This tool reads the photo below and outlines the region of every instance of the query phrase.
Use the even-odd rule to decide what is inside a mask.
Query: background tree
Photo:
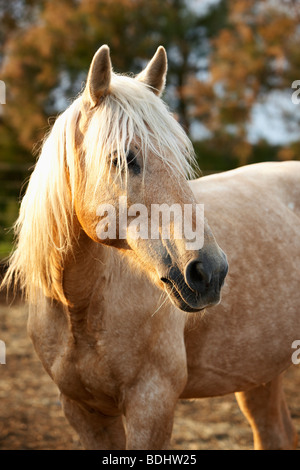
[[[90,0],[86,1],[68,0],[50,0],[40,5],[36,21],[18,30],[6,46],[7,60],[3,67],[2,74],[7,82],[10,94],[7,115],[9,121],[18,132],[20,142],[29,149],[44,133],[49,115],[55,114],[65,108],[68,100],[80,91],[93,53],[103,43],[109,43],[115,69],[122,72],[128,71],[137,72],[141,69],[144,61],[151,57],[158,45],[163,44],[169,50],[169,97],[183,125],[189,130],[189,121],[183,88],[188,76],[196,73],[204,66],[200,59],[208,54],[206,34],[210,27],[215,29],[222,24],[214,20],[216,10],[222,10],[221,6],[208,11],[204,14],[189,10],[185,0],[167,0],[163,3],[159,0]]]
[[[191,77],[189,83],[185,88],[185,97],[189,99],[191,116],[205,124],[211,133],[211,143],[227,152],[236,163],[241,165],[254,161],[256,148],[249,140],[248,132],[254,106],[265,103],[270,99],[272,91],[282,92],[282,105],[285,98],[290,103],[292,81],[298,76],[300,55],[299,50],[299,19],[297,5],[291,1],[282,2],[271,0],[254,1],[250,0],[240,0],[239,2],[229,1],[226,25],[211,39],[210,76],[208,81],[199,80],[195,75]],[[278,155],[296,158],[296,153],[277,150]],[[282,115],[290,121],[297,118],[297,113]],[[270,157],[269,151],[265,156]]]
[[[0,178],[0,226],[9,227],[17,215],[18,207],[16,203],[22,182],[28,175],[43,138],[54,119],[82,89],[93,53],[104,43],[109,44],[115,71],[138,73],[161,44],[167,48],[169,63],[168,83],[164,98],[194,141],[201,168],[208,172],[227,169],[250,162],[266,160],[298,158],[300,147],[300,139],[273,146],[266,140],[255,143],[249,136],[249,127],[258,104],[266,107],[274,95],[278,96],[278,106],[274,113],[294,129],[298,129],[296,106],[291,111],[286,108],[280,114],[279,107],[291,99],[291,82],[300,78],[299,23],[300,8],[297,1],[288,0],[25,0],[0,0],[0,79],[6,82],[8,104],[0,107]],[[1,239],[7,241],[3,253],[10,245],[11,239],[3,230],[0,234],[0,258],[1,254]]]

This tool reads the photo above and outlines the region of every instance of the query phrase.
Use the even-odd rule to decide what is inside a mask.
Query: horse
[[[190,140],[161,98],[166,83],[167,59],[165,50],[161,45],[144,70],[136,76],[113,73],[109,47],[105,44],[94,54],[83,91],[57,119],[44,143],[21,205],[20,214],[15,226],[16,244],[3,283],[20,285],[29,303],[28,332],[43,366],[59,389],[64,414],[86,449],[160,450],[169,449],[176,403],[181,399],[194,399],[235,393],[239,406],[252,427],[255,449],[291,449],[297,447],[297,437],[286,402],[282,386],[282,374],[292,363],[292,343],[300,337],[300,162],[270,162],[250,165],[223,173],[192,179],[195,156]],[[150,211],[154,204],[191,208],[191,228],[197,225],[196,208],[204,203],[203,239],[200,247],[187,245],[189,238],[176,236],[174,217],[168,222],[171,229],[168,237],[161,236],[165,222],[159,221],[159,237],[137,237],[128,227],[121,231],[118,223],[122,215],[117,200],[125,198],[130,222],[141,205]],[[107,229],[108,221],[98,207],[113,207],[116,237],[98,237],[100,221]]]

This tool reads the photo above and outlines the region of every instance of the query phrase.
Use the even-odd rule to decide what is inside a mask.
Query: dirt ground
[[[58,397],[57,389],[42,367],[34,351],[26,332],[27,308],[21,303],[17,303],[10,307],[0,304],[0,339],[6,343],[6,365],[0,365],[0,450],[38,449],[40,450],[81,449],[79,439],[66,420],[63,415]],[[172,449],[191,450],[197,450],[212,449],[219,450],[252,449],[252,434],[249,426],[236,404],[234,396],[230,395],[225,397],[179,402],[176,411],[172,442]],[[286,393],[293,420],[300,436],[300,366],[294,366],[286,372],[285,385]]]

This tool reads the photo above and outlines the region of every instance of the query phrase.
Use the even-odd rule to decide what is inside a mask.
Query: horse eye
[[[135,154],[132,150],[129,150],[127,154],[126,155],[126,159],[128,168],[135,174],[140,174],[141,170],[140,166],[137,161],[137,158]]]
[[[137,158],[135,154],[132,150],[129,150],[126,154],[126,161],[128,169],[131,171],[135,174],[140,174],[141,170],[140,166],[137,161]],[[113,158],[112,162],[113,166],[117,167],[118,166],[119,162],[118,158],[117,158]],[[117,155],[117,151],[113,152],[113,154],[114,157]]]
[[[127,164],[130,165],[133,163],[136,157],[136,156],[133,151],[129,150],[127,154],[126,155]]]

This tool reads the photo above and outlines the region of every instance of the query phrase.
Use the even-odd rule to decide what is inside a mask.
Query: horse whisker
[[[152,317],[158,312],[165,303],[167,300],[169,296],[170,295],[166,293],[162,293],[162,295],[161,296],[165,294],[166,296],[164,300],[155,311],[151,316]],[[171,293],[172,293],[174,288],[173,286]]]

